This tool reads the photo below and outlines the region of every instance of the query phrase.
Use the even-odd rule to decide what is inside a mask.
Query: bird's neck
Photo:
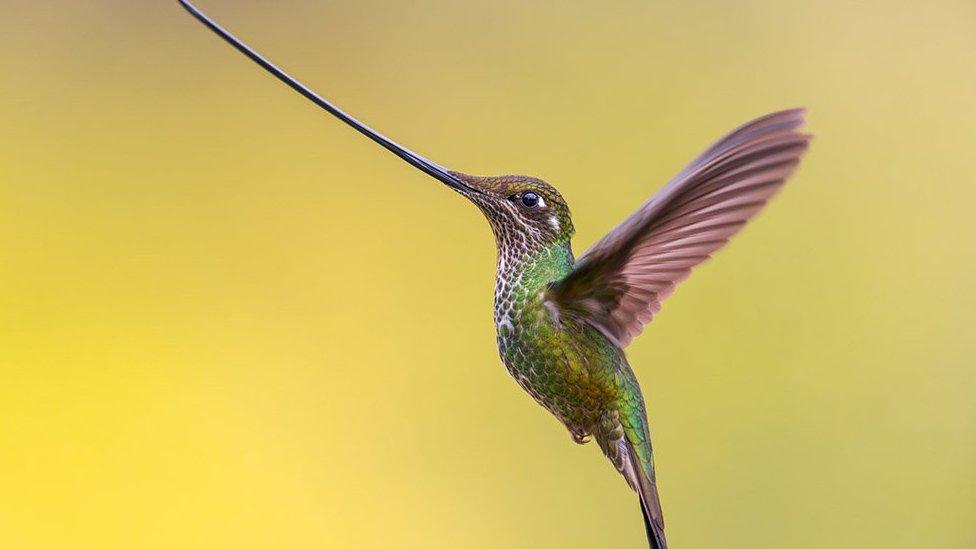
[[[569,241],[567,240],[533,248],[516,245],[499,246],[498,251],[494,309],[495,323],[501,337],[514,330],[519,324],[532,320],[542,312],[541,294],[549,283],[563,278],[572,270],[574,260]]]

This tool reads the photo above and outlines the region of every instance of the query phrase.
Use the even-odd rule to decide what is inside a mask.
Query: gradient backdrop
[[[491,314],[495,245],[477,209],[313,107],[204,30],[173,2],[7,1],[0,29],[0,548],[589,548],[645,546],[636,500],[594,446],[576,447],[564,429],[518,389],[497,360]],[[629,353],[648,397],[670,542],[676,548],[976,548],[976,207],[976,6],[971,2],[515,2],[201,1],[201,7],[343,107],[433,159],[469,173],[529,172],[557,184],[574,208],[580,251],[628,214],[712,140],[741,122],[775,109],[805,104],[817,139],[800,172],[759,220],[681,287]]]

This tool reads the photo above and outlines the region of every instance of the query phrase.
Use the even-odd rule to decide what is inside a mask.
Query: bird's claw
[[[590,435],[586,433],[577,431],[572,431],[571,435],[574,442],[581,445],[588,443],[591,439]]]

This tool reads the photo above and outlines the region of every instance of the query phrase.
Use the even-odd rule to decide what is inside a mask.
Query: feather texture
[[[569,315],[588,322],[621,348],[627,346],[660,309],[661,304],[690,273],[692,269],[717,251],[753,217],[780,188],[797,167],[801,157],[808,147],[811,137],[798,131],[804,122],[804,110],[795,109],[770,114],[743,125],[716,142],[684,169],[656,195],[581,256],[570,274],[550,286],[546,294],[547,304],[560,315]]]

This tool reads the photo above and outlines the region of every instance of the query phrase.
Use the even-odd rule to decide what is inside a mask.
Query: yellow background
[[[520,392],[497,360],[490,312],[495,250],[488,226],[474,207],[313,107],[204,30],[173,2],[11,1],[0,24],[0,548],[128,548],[415,547],[419,548],[644,547],[637,501],[594,446],[576,447],[562,427]],[[976,546],[976,288],[976,3],[959,2],[348,2],[206,0],[201,7],[315,88],[381,130],[451,168],[477,174],[529,173],[558,185],[574,209],[580,251],[629,213],[712,140],[740,122],[775,109],[805,104],[816,140],[799,173],[757,222],[681,287],[629,354],[648,398],[669,539],[674,548],[971,548]]]

